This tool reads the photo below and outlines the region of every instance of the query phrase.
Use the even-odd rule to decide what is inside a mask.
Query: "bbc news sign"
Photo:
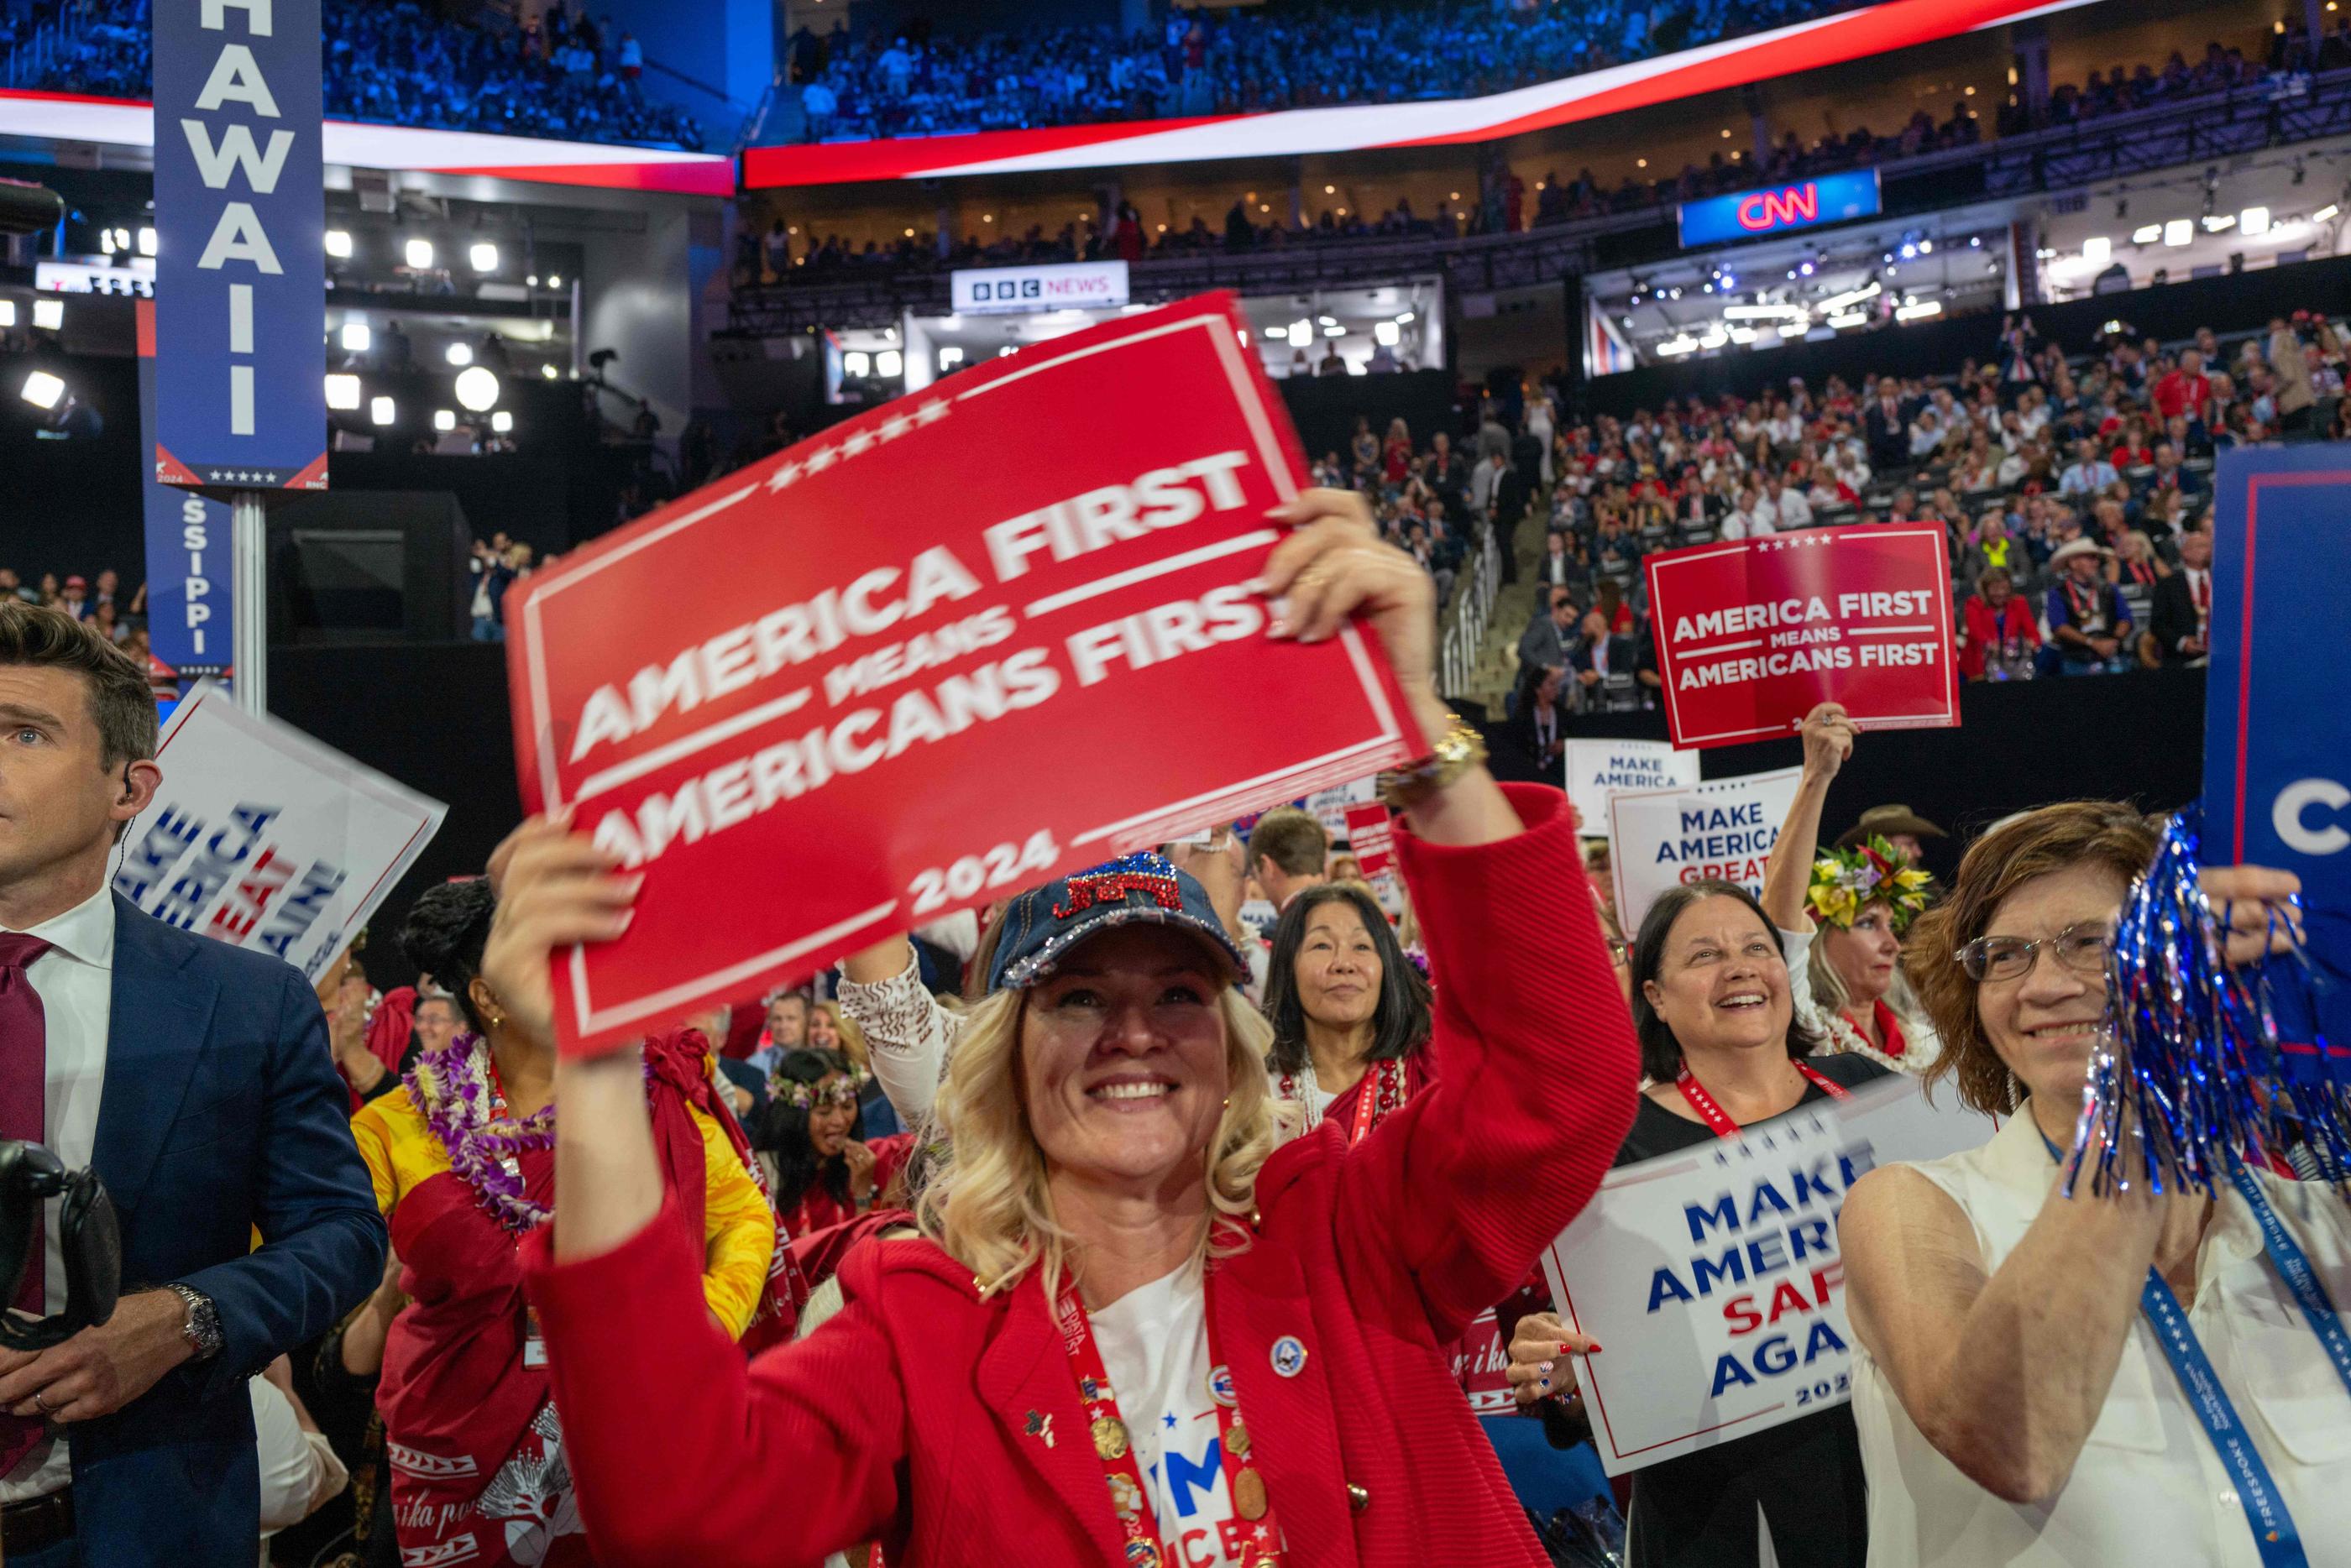
[[[1123,306],[1130,302],[1128,264],[1123,260],[1060,265],[956,270],[951,274],[951,309],[957,314],[1021,313],[1068,308],[1094,309]]]
[[[153,7],[154,181],[157,244],[157,422],[152,456],[158,478],[174,485],[230,490],[324,490],[328,480],[320,306],[325,286],[321,93],[320,0],[157,0]]]
[[[1268,603],[1249,586],[1281,534],[1266,513],[1301,491],[1304,456],[1224,294],[1095,327],[986,364],[880,408],[674,503],[517,585],[506,603],[521,794],[536,812],[563,812],[644,878],[625,935],[558,956],[559,1044],[570,1052],[628,1041],[705,1005],[808,974],[875,940],[1080,868],[1394,765],[1426,749],[1368,633],[1353,625],[1313,646],[1270,639]]]
[[[1882,210],[1878,175],[1875,169],[1817,177],[1788,184],[1686,202],[1679,207],[1679,243],[1684,248],[1759,237],[1875,215]]]

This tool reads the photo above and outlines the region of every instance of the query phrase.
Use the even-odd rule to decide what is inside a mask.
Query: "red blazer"
[[[2022,594],[2014,594],[1997,613],[1979,593],[1970,595],[1962,606],[1965,643],[1959,651],[1959,665],[1963,677],[1972,680],[1984,676],[1988,653],[1992,645],[2011,639],[2036,648],[2041,640],[2034,613]]]
[[[1336,1120],[1277,1151],[1259,1175],[1257,1242],[1223,1264],[1211,1297],[1238,1396],[1296,1568],[1414,1568],[1467,1563],[1539,1568],[1546,1562],[1439,1348],[1524,1280],[1541,1250],[1583,1206],[1607,1168],[1635,1110],[1636,1047],[1582,874],[1573,814],[1557,790],[1521,784],[1508,791],[1530,832],[1497,845],[1445,848],[1397,835],[1403,863],[1430,943],[1443,1075],[1352,1151]],[[967,1270],[926,1240],[862,1244],[841,1264],[845,1307],[812,1335],[751,1362],[706,1322],[692,1242],[669,1212],[608,1254],[556,1267],[545,1228],[524,1244],[581,1512],[601,1564],[789,1565],[875,1537],[899,1568],[1102,1568],[1128,1561],[1070,1368],[1038,1276],[982,1302]],[[1290,1335],[1307,1351],[1294,1376],[1275,1372],[1271,1348]]]

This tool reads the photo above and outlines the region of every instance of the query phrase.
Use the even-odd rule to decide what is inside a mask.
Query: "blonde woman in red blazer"
[[[1630,1123],[1637,1089],[1635,1039],[1580,867],[1573,815],[1556,790],[1494,784],[1434,693],[1429,580],[1375,535],[1357,496],[1318,490],[1284,510],[1296,527],[1261,574],[1282,635],[1318,640],[1358,613],[1372,622],[1433,749],[1397,838],[1437,975],[1437,1080],[1352,1150],[1335,1123],[1272,1154],[1273,1107],[1260,1058],[1269,1033],[1232,989],[1233,957],[1196,883],[1142,857],[1017,899],[997,965],[1002,985],[967,1022],[936,1106],[953,1149],[921,1205],[922,1237],[860,1245],[840,1269],[846,1305],[810,1337],[751,1362],[705,1320],[693,1242],[664,1205],[633,1051],[562,1064],[557,1217],[525,1246],[580,1511],[601,1564],[796,1565],[872,1538],[900,1568],[1330,1568],[1546,1562],[1437,1348],[1512,1289],[1593,1190]],[[585,838],[534,823],[516,836],[486,970],[513,1017],[548,1028],[549,950],[615,933],[631,889]]]

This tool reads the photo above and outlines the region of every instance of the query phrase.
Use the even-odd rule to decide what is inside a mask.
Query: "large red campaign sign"
[[[1928,524],[1808,529],[1733,543],[1701,545],[1650,556],[1646,562],[1653,627],[1671,737],[1678,747],[1705,748],[1789,735],[1813,704],[1839,701],[1863,729],[1949,727],[1959,722],[1950,582],[1943,528]]]
[[[507,607],[519,774],[533,810],[565,810],[646,877],[626,935],[559,957],[558,1033],[571,1049],[632,1037],[699,1007],[802,974],[894,932],[1253,808],[1370,773],[1423,750],[1383,659],[1359,628],[1313,647],[1269,640],[1267,606],[1245,587],[1279,535],[1266,512],[1302,488],[1303,453],[1255,362],[1228,296],[1213,296],[1082,331],[951,378],[704,488],[517,586]]]

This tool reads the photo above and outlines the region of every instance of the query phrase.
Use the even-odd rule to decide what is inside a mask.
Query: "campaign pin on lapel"
[[[1050,1449],[1055,1446],[1055,1438],[1052,1430],[1052,1417],[1050,1414],[1041,1414],[1033,1408],[1026,1412],[1024,1430],[1026,1435],[1041,1438],[1045,1446]]]
[[[1283,1335],[1275,1341],[1270,1353],[1271,1365],[1276,1372],[1285,1378],[1295,1377],[1302,1371],[1308,1357],[1308,1352],[1302,1342],[1295,1335]]]

